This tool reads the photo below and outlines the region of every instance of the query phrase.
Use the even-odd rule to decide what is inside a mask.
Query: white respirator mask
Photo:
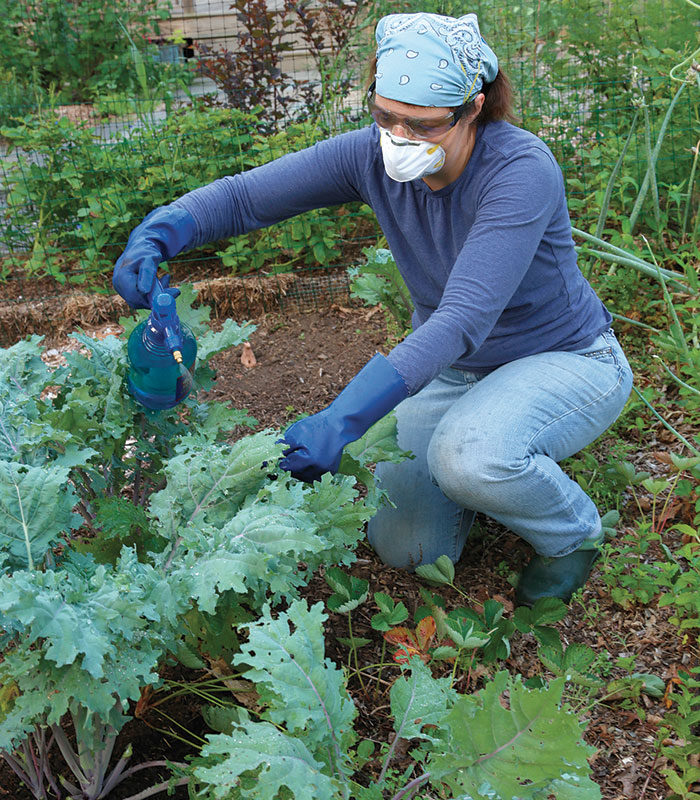
[[[415,140],[393,135],[388,129],[380,128],[380,142],[385,170],[389,177],[398,182],[406,182],[429,176],[437,172],[444,166],[446,153],[440,144],[433,143],[421,140]]]

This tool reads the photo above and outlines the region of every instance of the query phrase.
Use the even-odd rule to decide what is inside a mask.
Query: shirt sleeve
[[[325,140],[303,150],[286,155],[264,165],[236,175],[224,177],[178,198],[174,203],[189,212],[197,224],[197,232],[193,247],[271,225],[309,210],[362,199],[359,186],[367,149],[364,145],[367,135],[367,128]]]
[[[526,274],[561,198],[563,190],[561,171],[551,155],[540,149],[533,148],[507,162],[481,190],[475,219],[448,279],[438,307],[426,321],[391,351],[388,358],[404,379],[411,395],[416,393],[440,372],[463,356],[473,354],[486,339]]]

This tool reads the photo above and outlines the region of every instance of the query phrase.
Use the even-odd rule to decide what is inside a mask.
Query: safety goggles
[[[398,115],[376,106],[376,82],[373,82],[367,92],[367,101],[370,114],[379,127],[391,130],[398,124],[407,131],[410,137],[422,140],[428,140],[445,134],[458,122],[466,109],[466,105],[461,106],[443,117],[436,119],[429,119],[411,118]]]

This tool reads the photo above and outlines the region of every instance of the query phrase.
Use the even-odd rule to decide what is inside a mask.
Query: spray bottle
[[[157,410],[172,408],[186,398],[193,386],[192,371],[195,363],[197,348],[196,341],[190,328],[179,320],[176,309],[175,298],[164,290],[158,278],[149,297],[152,313],[132,331],[128,341],[127,350],[130,367],[128,378],[128,387],[135,399],[148,409]]]

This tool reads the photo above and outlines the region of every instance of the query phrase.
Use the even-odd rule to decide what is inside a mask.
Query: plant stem
[[[652,525],[652,530],[656,530],[657,533],[662,533],[667,521],[666,516],[667,510],[674,491],[682,473],[679,470],[676,474],[669,489],[659,516],[660,518],[657,526],[655,520]],[[654,498],[654,505],[656,505],[656,495]]]
[[[595,236],[599,238],[603,235],[607,213],[609,206],[615,181],[620,170],[636,127],[639,114],[639,109],[637,109],[632,120],[627,138],[624,144],[621,152],[609,178],[596,227]],[[589,278],[592,267],[592,263],[588,262],[585,277]]]
[[[28,527],[25,519],[21,496],[18,485],[15,485],[21,517],[21,522],[23,530],[28,561],[28,566],[29,570],[34,570],[34,564],[31,551],[31,544]]]
[[[454,689],[456,671],[462,651],[459,647],[457,656],[455,657],[453,666],[450,678],[450,687]]]
[[[700,154],[700,138],[694,148],[694,157],[689,178],[688,190],[681,232],[681,240],[684,240],[687,232],[690,210],[692,202],[694,180],[698,162],[698,158]]]
[[[685,358],[688,363],[692,363],[690,352],[685,337],[684,332],[677,314],[673,301],[667,288],[666,283],[659,266],[653,253],[649,247],[656,268],[663,291],[664,298],[674,323],[678,337],[682,346],[682,351]],[[649,244],[645,237],[643,237],[648,247]]]
[[[603,261],[614,264],[631,267],[644,274],[650,277],[657,278],[658,274],[652,265],[650,265],[630,253],[624,255],[620,255],[614,252],[605,252],[590,248],[586,248],[588,252]],[[689,293],[693,290],[673,276],[673,273],[667,270],[661,270],[668,282],[672,282],[681,290]]]
[[[173,731],[164,729],[150,723],[144,718],[141,719],[150,729],[158,732],[164,735],[175,739],[190,747],[199,748],[204,741],[200,739],[200,743],[189,741]],[[167,720],[181,727],[185,730],[188,730],[182,726],[166,714],[158,709],[153,709]]]
[[[379,673],[377,677],[373,698],[375,702],[379,692],[379,688],[381,681],[382,672],[384,667],[384,660],[386,649],[386,639],[382,638],[382,648],[380,657],[379,668]]]
[[[644,112],[645,130],[644,142],[648,167],[646,173],[649,177],[649,183],[651,184],[653,205],[654,214],[658,230],[661,226],[660,217],[660,211],[658,191],[658,187],[656,177],[655,162],[651,146],[651,127],[649,117],[648,108],[645,103],[643,108]],[[655,168],[650,168],[653,163]]]
[[[40,742],[37,746],[42,756],[42,767],[44,774],[56,797],[60,797],[60,793],[53,775],[49,759],[49,753],[54,740],[53,733],[47,744],[46,741],[46,729],[42,727],[41,732]],[[36,741],[37,737],[36,728],[33,735]]]
[[[572,233],[577,236],[585,240],[605,249],[611,253],[627,258],[636,263],[631,265],[641,271],[648,272],[646,273],[656,278],[657,272],[656,266],[652,263],[646,262],[638,256],[578,228],[572,226]],[[667,269],[661,268],[662,275],[670,280],[674,280],[687,291],[690,291],[689,287],[682,284],[677,279],[684,276]]]
[[[681,434],[663,418],[643,396],[634,385],[632,388],[642,401],[661,422],[669,430],[679,439],[683,442],[694,455],[700,457],[700,451],[695,447]]]
[[[181,737],[177,737],[182,742],[195,747],[200,747],[206,743],[206,740],[201,737],[194,734],[186,727],[160,709],[155,707],[155,712],[161,715],[164,719],[180,728],[188,734],[192,735],[197,740],[194,744]],[[170,735],[175,736],[172,732]]]
[[[613,312],[610,312],[613,318],[635,326],[643,328],[658,333],[660,332],[660,329],[654,327],[644,323],[638,321]]]
[[[56,742],[67,764],[81,785],[86,784],[88,781],[79,762],[78,758],[71,746],[62,728],[58,724],[53,724],[52,731]]]
[[[91,485],[90,479],[85,469],[81,468],[77,468],[76,471],[80,476],[82,478],[85,490],[87,494],[90,499],[95,499],[97,496]]]
[[[687,383],[681,379],[657,356],[654,357],[658,358],[662,366],[665,370],[670,376],[673,380],[683,387],[696,394],[700,396],[700,391],[694,387]]]
[[[650,781],[657,763],[659,757],[661,746],[661,742],[657,746],[653,762],[649,770],[645,781],[640,794],[638,800],[643,800],[645,794]]]
[[[20,762],[12,755],[5,752],[0,753],[0,754],[20,780],[24,784],[29,787],[31,787],[31,780],[21,766]]]
[[[108,796],[109,792],[125,778],[124,770],[131,756],[125,754],[120,759],[111,772],[108,778],[102,785],[102,790],[97,800]]]
[[[638,493],[635,489],[634,485],[630,486],[633,497],[641,518],[642,524],[646,524],[646,516],[641,506]]]
[[[124,799],[127,800],[143,800],[156,794],[167,790],[171,784],[170,781],[166,781],[158,785]],[[184,777],[177,780],[173,785],[176,787],[188,784],[190,781],[190,777]]]
[[[391,800],[399,800],[405,796],[409,792],[411,792],[427,781],[431,778],[431,773],[423,773],[423,774],[414,779],[410,782],[402,789],[391,798]]]
[[[364,694],[366,695],[366,688],[364,684],[359,666],[357,655],[357,648],[354,643],[351,619],[351,612],[348,612],[348,621],[349,633],[351,644],[351,655],[354,656],[355,670],[357,674],[360,685]]]
[[[656,165],[661,147],[670,119],[671,115],[686,84],[687,83],[683,82],[672,99],[662,122],[658,137],[653,150],[648,154],[650,159],[644,179],[636,200],[635,205],[629,219],[630,231],[633,231],[642,208],[643,203],[650,184],[653,179],[655,187],[655,173]]]
[[[90,524],[92,524],[96,518],[96,516],[88,507],[85,500],[79,500],[78,507],[86,521]]]

